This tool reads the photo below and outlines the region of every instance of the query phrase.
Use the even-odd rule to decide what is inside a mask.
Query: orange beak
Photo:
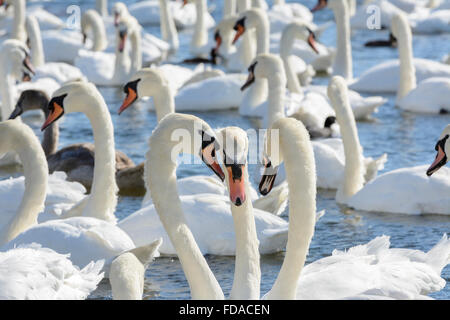
[[[229,179],[229,185],[230,199],[233,204],[237,206],[241,205],[245,202],[246,198],[245,189],[244,177],[242,174],[240,178],[234,178],[233,175],[233,171],[232,166],[227,166],[227,170]],[[242,172],[245,168],[245,166],[242,166],[241,168]]]
[[[447,158],[445,153],[440,145],[438,145],[438,152],[434,161],[427,171],[426,173],[428,177],[429,176],[430,176],[441,168],[447,161],[446,157]]]
[[[234,38],[232,44],[235,44],[237,41],[242,35],[245,31],[245,29],[242,25],[238,25],[237,28],[237,30]]]
[[[316,54],[319,54],[319,52],[317,48],[314,34],[311,32],[309,36],[307,41],[310,46]]]
[[[58,103],[54,102],[53,105],[54,108],[51,111],[48,117],[43,125],[41,129],[41,131],[43,131],[54,122],[60,118],[64,113],[64,110]]]
[[[137,94],[132,88],[128,88],[128,93],[123,103],[118,112],[119,115],[132,104],[137,100]]]
[[[182,7],[183,7],[188,4],[188,0],[183,0],[183,4]]]
[[[207,166],[223,181],[225,180],[225,175],[222,169],[215,158],[212,156],[213,152],[213,150],[215,147],[214,143],[210,143],[209,145],[205,147],[202,151],[202,159]]]

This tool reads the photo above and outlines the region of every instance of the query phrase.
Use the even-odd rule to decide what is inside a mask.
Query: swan
[[[16,125],[15,136],[11,137],[11,133],[3,135],[7,142],[16,139],[22,139],[18,142],[7,146],[14,149],[19,155],[24,166],[24,174],[26,178],[24,197],[16,214],[0,232],[1,238],[2,250],[9,250],[21,244],[27,244],[35,242],[63,254],[70,252],[72,262],[81,268],[94,260],[105,259],[105,273],[108,277],[110,263],[116,256],[130,250],[135,249],[135,245],[126,233],[114,224],[116,220],[114,213],[117,201],[117,188],[114,177],[114,160],[113,156],[114,144],[111,119],[103,113],[107,108],[103,100],[93,84],[78,82],[73,82],[65,85],[55,92],[52,100],[49,104],[50,114],[43,127],[45,128],[62,116],[64,112],[84,111],[91,120],[94,128],[95,139],[102,144],[97,145],[96,162],[105,164],[95,167],[96,173],[91,194],[76,205],[60,219],[37,224],[37,215],[42,211],[47,189],[41,184],[48,178],[48,169],[44,153],[35,135],[28,129],[29,134],[24,136],[23,125],[17,128],[20,123],[16,120],[10,120],[6,122],[10,127]]]
[[[3,121],[7,119],[14,108],[15,93],[14,85],[16,81],[29,80],[35,72],[34,67],[31,63],[30,58],[29,50],[25,47],[24,43],[14,39],[10,39],[3,42],[0,49],[0,73],[5,81],[0,81],[0,94],[2,98],[1,113],[1,118]]]
[[[290,217],[288,240],[285,257],[280,271],[271,289],[262,297],[269,300],[284,299],[411,299],[426,298],[426,294],[441,290],[445,285],[445,280],[440,277],[441,270],[447,265],[450,252],[450,242],[446,235],[427,253],[418,250],[389,248],[389,237],[384,236],[376,238],[367,244],[353,247],[344,252],[336,250],[331,255],[304,266],[307,253],[314,233],[316,201],[316,183],[313,150],[307,132],[302,124],[294,119],[281,118],[274,123],[270,130],[279,130],[278,141],[274,142],[269,134],[265,150],[266,157],[270,160],[260,184],[260,190],[264,192],[270,191],[270,182],[273,178],[273,168],[279,166],[281,162],[285,161],[290,192],[292,196],[289,209]],[[272,143],[278,143],[280,152],[273,154]]]
[[[119,86],[126,82],[130,75],[137,71],[142,67],[141,40],[140,29],[132,23],[120,22],[116,31],[116,45],[115,54],[106,52],[80,51],[80,55],[75,60],[75,66],[80,69],[89,81],[97,85],[106,86]],[[131,48],[126,45],[130,42]]]
[[[348,7],[345,0],[330,0],[328,1],[320,1],[320,3],[324,3],[323,7],[327,5],[334,13],[338,30],[337,35],[342,37],[343,41],[338,41],[338,46],[335,64],[338,67],[333,74],[343,76],[349,83],[349,89],[360,92],[375,93],[383,92],[388,93],[396,93],[399,88],[399,84],[403,81],[408,81],[408,79],[402,79],[398,78],[400,66],[399,60],[405,59],[404,54],[400,55],[399,59],[386,61],[371,68],[362,73],[358,79],[353,79],[349,23],[347,18],[348,14]],[[450,66],[430,60],[424,59],[414,59],[414,64],[416,71],[416,78],[418,82],[431,77],[450,77]],[[400,53],[407,52],[399,43],[398,49]]]
[[[152,96],[158,122],[167,115],[175,112],[175,102],[169,84],[163,73],[159,69],[144,68],[134,75],[124,87],[126,96],[123,103],[118,112],[120,114],[132,105],[136,101],[141,98]],[[200,193],[210,193],[224,195],[228,193],[226,187],[222,184],[220,180],[209,176],[192,176],[177,180],[177,187],[180,195],[192,195]],[[262,202],[262,199],[258,200],[257,191],[251,188],[249,196],[254,202],[254,205],[260,209],[277,213],[284,210],[285,205],[284,200],[284,189],[279,190],[280,195]],[[150,193],[147,192],[143,201],[143,206],[147,206],[151,200]]]
[[[287,77],[289,91],[293,93],[302,94],[302,90],[301,85],[293,70],[293,65],[292,56],[290,56],[290,52],[294,39],[298,38],[302,39],[304,43],[308,43],[313,50],[316,46],[315,37],[311,30],[307,26],[304,22],[298,21],[291,24],[289,24],[283,32],[282,40],[280,44],[280,56],[282,57]],[[350,91],[350,103],[353,109],[356,120],[365,120],[369,118],[372,113],[377,111],[377,108],[387,102],[387,99],[379,96],[364,98],[358,93],[355,91]],[[328,100],[325,86],[309,86],[307,89],[320,93]],[[296,60],[301,60],[298,56]]]
[[[102,17],[106,18],[108,15],[108,1],[106,0],[96,0],[96,10]]]
[[[448,214],[448,210],[441,200],[446,198],[449,186],[449,178],[450,170],[444,170],[435,176],[428,178],[424,173],[428,169],[424,165],[408,168],[400,168],[380,175],[364,185],[363,168],[363,163],[358,153],[354,151],[354,144],[344,144],[344,151],[346,155],[345,179],[343,183],[338,189],[336,196],[336,201],[358,210],[403,214]],[[351,111],[348,107],[348,102],[346,85],[342,78],[334,78],[330,84],[329,91],[330,97],[336,110],[340,110],[349,117]],[[356,126],[353,126],[353,139],[357,139]]]
[[[162,19],[161,9],[162,11],[161,1],[149,0],[151,1],[141,1],[129,6],[130,13],[143,25],[150,25],[159,24]],[[182,29],[192,27],[195,25],[197,18],[197,13],[195,5],[191,3],[184,2],[161,0],[166,2],[171,14],[174,18],[177,27]],[[212,16],[206,10],[206,23],[208,29],[214,26],[215,22]]]
[[[394,15],[391,27],[393,32],[399,42],[399,53],[401,57],[400,62],[400,78],[405,80],[400,82],[395,104],[402,109],[413,112],[428,113],[446,113],[450,112],[450,77],[446,78],[442,77],[431,77],[417,84],[415,77],[415,69],[413,61],[412,46],[412,34],[405,14]]]
[[[283,106],[283,99],[286,81],[284,75],[283,66],[280,58],[271,54],[258,56],[254,61],[254,67],[249,76],[250,85],[253,78],[260,77],[264,77],[268,79],[269,89],[269,100],[267,104],[264,122],[266,127],[270,127],[277,119],[289,116],[301,120],[306,123],[305,127],[309,129],[310,135],[319,129],[323,130],[319,125],[327,120],[324,117],[337,116],[337,112],[329,105],[324,103],[323,97],[313,91],[304,96],[305,102],[301,105],[293,112],[288,109],[287,112]],[[350,123],[355,123],[354,118],[339,121],[340,128],[344,128],[344,133],[341,139],[336,138],[314,141],[313,144],[316,162],[317,176],[317,186],[321,188],[333,189],[337,189],[344,179],[345,165],[345,157],[343,147],[343,141],[351,138],[347,133],[347,129]],[[367,182],[375,177],[378,170],[382,169],[386,160],[386,155],[382,155],[379,159],[363,158],[364,177]],[[281,170],[275,183],[277,185],[285,180],[285,171]],[[362,149],[358,142],[354,142],[358,155],[362,159]],[[320,132],[317,134],[328,134],[326,129],[324,133]],[[331,131],[336,130],[332,126]],[[322,115],[322,120],[318,117]],[[256,177],[261,176],[257,173]],[[322,104],[318,103],[322,100]]]
[[[85,11],[81,20],[81,30],[83,37],[83,43],[85,43],[87,38],[88,38],[88,34],[91,34],[92,44],[91,51],[103,51],[107,48],[108,44],[105,25],[100,14],[96,11],[92,9]]]
[[[73,265],[69,258],[70,254],[60,254],[50,249],[46,248],[34,243],[29,245],[23,245],[5,252],[0,252],[0,300],[84,300],[96,289],[98,284],[103,277],[103,272],[101,272],[104,261],[91,262],[82,269]]]
[[[37,19],[33,16],[26,16],[26,29],[28,36],[29,47],[31,52],[31,62],[35,68],[35,74],[33,78],[33,81],[43,78],[52,78],[60,84],[69,81],[83,78],[83,75],[79,69],[66,63],[54,62],[46,63],[43,48],[41,33]]]
[[[170,50],[170,45],[166,42],[156,37],[149,33],[145,32],[140,24],[136,18],[130,14],[127,7],[124,3],[120,2],[116,2],[113,9],[115,18],[114,19],[114,25],[117,27],[121,22],[129,25],[133,25],[139,35],[141,39],[142,53],[142,61],[145,63],[153,63],[162,61],[166,59],[167,55]]]
[[[112,296],[114,300],[142,300],[144,286],[145,272],[148,266],[158,254],[158,249],[162,243],[162,239],[158,239],[147,246],[123,253],[113,260],[111,264],[109,278],[111,286]]]
[[[195,236],[196,242],[202,254],[229,255],[237,254],[237,244],[234,238],[233,205],[230,212],[230,196],[214,193],[192,193],[189,195],[182,195],[179,201],[184,212],[190,229]],[[165,222],[161,219],[162,223],[156,218],[161,202],[154,201],[161,191],[157,191],[151,186],[147,185],[150,191],[153,202],[119,222],[119,227],[128,233],[138,245],[148,237],[149,233],[153,236],[163,238],[163,244],[159,251],[164,254],[172,254],[179,253],[177,246]],[[266,211],[254,209],[256,228],[260,243],[259,249],[262,254],[277,252],[283,248],[287,223],[282,219]],[[166,129],[178,125],[182,128],[198,123],[198,118],[176,114],[169,114],[161,120],[158,128],[169,122],[174,123],[167,125]],[[225,179],[223,172],[217,164],[210,164],[210,168],[223,179]],[[209,159],[213,156],[205,154],[211,147],[203,142],[203,149],[204,159]],[[152,143],[155,132],[151,138],[150,149],[153,150],[146,155],[156,153]],[[247,186],[247,198],[251,199],[251,189]],[[158,162],[152,162],[152,167],[158,167]],[[208,224],[207,232],[205,232],[204,223]],[[235,198],[231,197],[231,201],[240,202]],[[181,183],[177,180],[177,189]],[[149,157],[146,166],[151,162]]]
[[[92,188],[94,165],[95,148],[93,144],[89,143],[76,144],[67,146],[60,150],[57,150],[59,137],[59,123],[55,122],[45,130],[42,141],[42,146],[47,158],[50,173],[57,171],[64,171],[67,175],[67,180],[81,183],[84,187],[88,189]],[[120,194],[142,194],[146,191],[142,177],[143,171],[143,164],[136,167],[133,161],[123,153],[116,150],[115,154],[116,162],[116,180]],[[48,105],[49,101],[48,94],[41,90],[29,89],[22,92],[10,119],[13,119],[31,110],[42,110],[46,119],[49,114]]]

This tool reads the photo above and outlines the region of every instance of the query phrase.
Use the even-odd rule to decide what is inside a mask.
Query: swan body
[[[279,156],[267,153],[270,160],[275,161],[269,166],[279,166],[279,161],[286,161],[286,167],[289,171],[288,180],[291,195],[295,194],[290,203],[290,219],[288,239],[285,258],[279,274],[271,290],[262,299],[428,299],[427,294],[441,290],[445,285],[445,281],[441,278],[440,274],[449,261],[450,243],[446,235],[427,253],[417,250],[390,248],[389,236],[378,237],[366,244],[353,247],[346,251],[335,250],[331,256],[323,258],[304,266],[306,256],[314,230],[315,192],[315,182],[313,152],[305,128],[293,119],[278,119],[271,128],[280,130],[281,152]],[[331,88],[337,83],[345,83],[341,77],[333,78]],[[262,180],[262,189],[267,192],[265,180]],[[295,148],[292,147],[292,139],[299,145]],[[269,139],[266,150],[271,150]],[[308,192],[299,188],[310,188]],[[291,178],[299,175],[298,179]],[[290,142],[284,144],[285,139]]]
[[[350,89],[361,92],[374,93],[384,92],[387,93],[395,93],[398,91],[400,82],[400,64],[398,60],[388,60],[367,70],[353,83],[349,84]],[[429,78],[436,77],[450,78],[450,68],[448,65],[438,62],[430,60],[418,58],[414,58],[413,62],[414,64],[416,78],[419,83]]]
[[[110,280],[112,295],[114,300],[142,300],[142,297],[144,289],[145,272],[149,264],[153,261],[155,257],[159,255],[158,249],[162,243],[162,239],[159,239],[146,246],[138,248],[122,254],[113,260],[111,264],[109,281]]]
[[[390,248],[389,236],[378,236],[366,244],[358,245],[344,251],[340,250],[334,250],[332,255],[318,260],[305,266],[299,280],[296,295],[296,300],[310,299],[333,300],[339,299],[352,300],[393,299],[398,300],[415,299],[430,299],[427,294],[441,290],[445,285],[445,281],[440,275],[441,271],[448,264],[445,258],[449,253],[450,242],[445,234],[442,239],[428,252],[423,252],[419,250]]]
[[[225,255],[235,255],[236,245],[233,220],[230,209],[230,201],[228,197],[217,194],[197,194],[180,196],[183,211],[186,217],[187,225],[193,234],[202,254]],[[118,226],[130,236],[137,246],[157,238],[163,238],[163,243],[159,250],[163,254],[174,255],[176,252],[163,226],[157,217],[157,213],[154,206],[150,204],[119,222]],[[286,243],[287,223],[282,219],[266,211],[254,209],[256,227],[259,241],[260,241],[259,250],[261,254],[268,254],[278,252],[283,249]]]
[[[96,289],[98,284],[104,276],[102,271],[103,261],[91,262],[81,269],[73,264],[70,259],[70,254],[60,254],[50,249],[42,247],[34,243],[35,244],[23,245],[4,252],[0,252],[1,287],[0,300],[84,300]]]

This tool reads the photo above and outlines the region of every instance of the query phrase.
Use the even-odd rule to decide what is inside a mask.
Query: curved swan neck
[[[43,137],[42,143],[42,147],[46,156],[47,157],[55,153],[56,153],[58,145],[59,137],[59,125],[56,121],[56,123],[54,123],[45,130]]]
[[[34,67],[39,67],[44,65],[45,61],[43,47],[41,34],[38,22],[34,16],[28,16],[26,20],[26,27],[28,35],[28,38],[30,42],[30,50],[32,54],[31,61]]]
[[[24,195],[16,214],[8,224],[4,227],[0,241],[1,245],[13,239],[19,234],[36,224],[39,213],[43,211],[47,191],[48,179],[48,168],[46,159],[38,140],[30,128],[16,120],[10,120],[18,122],[12,125],[15,127],[15,134],[8,138],[12,140],[11,144],[13,151],[17,152],[23,166],[25,181],[25,186]]]
[[[362,149],[360,144],[354,115],[349,103],[348,92],[347,86],[342,78],[332,78],[328,91],[331,103],[335,111],[337,120],[340,126],[341,133],[344,146],[345,160],[345,166],[344,181],[343,185],[339,187],[336,197],[337,202],[344,202],[356,193],[362,188],[364,183]]]
[[[261,275],[260,266],[259,243],[257,236],[255,221],[252,202],[248,198],[240,207],[231,204],[231,209],[233,218],[236,237],[235,269],[233,285],[231,290],[230,299],[235,300],[255,300],[260,298],[260,287]],[[251,193],[248,182],[249,180],[247,166],[243,171],[245,182],[245,191],[247,195]]]
[[[108,16],[107,1],[108,0],[96,0],[96,9],[98,12],[102,17],[106,17]]]
[[[269,49],[270,45],[269,43],[270,37],[270,27],[267,16],[265,12],[261,10],[259,10],[260,14],[258,14],[258,21],[256,29],[257,46],[256,51],[257,56],[258,54],[269,53]]]
[[[162,86],[160,90],[159,89],[158,94],[154,95],[153,98],[154,103],[158,122],[159,122],[168,114],[174,113],[175,111],[175,106],[174,97],[172,92],[169,86],[168,85],[166,86]]]
[[[239,56],[243,66],[245,71],[251,63],[251,62],[254,58],[256,54],[255,33],[253,30],[248,30],[248,32],[245,32],[242,37],[242,41],[238,48],[237,48]]]
[[[316,181],[314,156],[308,133],[303,125],[299,122],[293,119],[286,118],[277,122],[271,129],[279,129],[280,151],[284,158],[286,174],[290,194],[289,209],[289,225],[288,240],[286,248],[286,254],[279,274],[271,290],[267,295],[267,299],[295,299],[298,281],[305,262],[311,240],[314,233],[316,205]]]
[[[107,46],[107,42],[106,31],[103,20],[102,20],[101,16],[97,14],[97,12],[93,10],[89,10],[83,15],[81,23],[82,31],[85,35],[88,30],[92,30],[93,41],[93,45],[92,50],[95,51],[103,51]]]
[[[117,195],[118,189],[115,178],[116,165],[115,154],[114,131],[110,114],[107,106],[101,94],[96,90],[92,90],[90,101],[86,101],[83,111],[90,121],[92,127],[95,147],[94,170],[92,186],[90,197],[88,202],[84,210],[84,215],[112,222],[116,222],[116,218],[114,214],[117,203]]]
[[[338,1],[338,5],[332,7],[335,16],[337,31],[337,47],[335,61],[333,65],[333,75],[339,75],[348,81],[349,80],[353,79],[352,52],[351,44],[350,39],[351,35],[350,26],[350,18],[349,13],[348,4],[346,0]]]
[[[202,121],[194,116],[182,115],[175,113],[164,118],[152,134],[149,143],[149,150],[146,154],[144,174],[147,189],[150,190],[152,199],[160,219],[176,250],[191,290],[192,299],[224,299],[223,293],[199,248],[186,222],[177,190],[176,163],[172,162],[171,156],[176,143],[170,138],[175,129],[186,129],[191,138],[195,135],[194,128]]]
[[[403,22],[400,24],[400,28],[398,38],[399,63],[400,65],[400,79],[399,86],[396,99],[398,101],[404,97],[412,90],[416,87],[416,79],[414,61],[413,57],[412,38],[411,28],[410,27],[407,18],[401,16],[400,20]]]
[[[169,43],[171,52],[178,50],[179,46],[179,40],[177,31],[174,19],[173,20],[173,15],[171,11],[168,7],[167,0],[159,0],[160,7],[161,13],[160,27],[161,29],[162,39]]]
[[[25,42],[27,37],[25,27],[26,4],[25,0],[16,0],[14,4],[14,22],[13,26],[12,37],[11,38],[19,40]]]
[[[282,58],[286,74],[288,88],[290,92],[295,93],[302,94],[303,92],[300,82],[292,67],[291,66],[290,57],[289,59],[291,53],[292,47],[296,38],[296,33],[294,25],[288,25],[283,31],[282,36],[280,42],[280,57]]]

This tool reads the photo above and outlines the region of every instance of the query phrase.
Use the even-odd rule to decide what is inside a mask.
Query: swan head
[[[216,46],[214,49],[215,53],[218,53],[220,47],[224,40],[224,39],[228,39],[236,23],[236,16],[230,16],[230,17],[222,19],[221,21],[216,27],[214,35],[214,41],[216,42]]]
[[[328,3],[328,1],[326,0],[318,0],[317,4],[316,5],[316,6],[311,9],[311,12],[314,12],[322,9],[326,7],[327,7]],[[331,2],[333,2],[332,0]]]
[[[120,116],[120,114],[129,107],[137,100],[142,97],[151,97],[157,95],[161,90],[165,88],[170,88],[167,80],[163,73],[159,70],[154,68],[143,68],[132,76],[128,83],[124,87],[123,89],[126,96],[121,107],[118,112]]]
[[[88,112],[90,106],[94,105],[97,100],[102,99],[102,97],[93,83],[82,81],[73,81],[65,84],[60,88],[54,92],[47,108],[48,110],[48,115],[46,120],[41,129],[42,131],[62,117],[65,113],[78,112]]]
[[[446,155],[450,155],[450,143],[449,139],[450,135],[450,125],[447,125],[447,126],[442,133],[437,143],[436,144],[435,149],[437,152],[436,158],[432,164],[426,172],[427,176],[430,176],[436,172],[443,166],[448,162],[448,156]]]
[[[43,110],[46,114],[49,99],[46,93],[40,90],[30,89],[32,90],[26,90],[22,92],[16,104],[15,108],[8,119],[15,119],[21,115],[25,112],[32,110]]]
[[[297,19],[296,21],[291,23],[287,26],[285,28],[284,32],[290,32],[294,34],[295,38],[300,39],[306,42],[311,48],[315,53],[319,54],[319,52],[316,45],[316,37],[314,33],[310,27],[312,27],[305,21],[300,20],[302,19]]]
[[[122,19],[128,15],[129,15],[129,12],[126,6],[123,2],[116,2],[113,7],[114,19],[114,25],[117,27],[122,20]]]
[[[245,179],[249,179],[246,173],[247,167],[248,141],[247,134],[241,128],[235,127],[228,127],[220,130],[221,146],[221,150],[223,157],[223,163],[226,169],[225,181],[229,191],[231,202],[236,206],[241,206],[246,200],[246,196],[245,187],[246,183]]]
[[[0,60],[3,64],[9,68],[9,72],[15,79],[19,79],[23,81],[27,81],[31,80],[31,76],[35,74],[35,70],[32,64],[31,64],[29,51],[25,44],[18,40],[10,39],[3,42],[0,53]]]
[[[404,13],[398,12],[392,17],[391,26],[391,31],[393,35],[396,39],[400,39],[405,37],[405,33],[408,32],[409,24],[408,19]]]
[[[257,8],[252,8],[241,13],[237,19],[235,23],[233,28],[236,32],[235,36],[232,42],[234,45],[243,34],[244,34],[247,29],[257,28],[261,24],[264,19],[268,19],[265,12],[261,9]]]
[[[254,83],[256,79],[261,78],[272,79],[276,78],[285,83],[280,84],[285,87],[286,83],[286,77],[283,62],[278,55],[270,54],[260,54],[252,61],[250,66],[248,69],[249,74],[246,82],[241,88],[242,91],[249,87]]]
[[[117,37],[118,45],[117,50],[118,48],[119,52],[123,52],[125,47],[126,41],[128,37],[129,31],[128,25],[124,22],[119,22],[117,26]]]

